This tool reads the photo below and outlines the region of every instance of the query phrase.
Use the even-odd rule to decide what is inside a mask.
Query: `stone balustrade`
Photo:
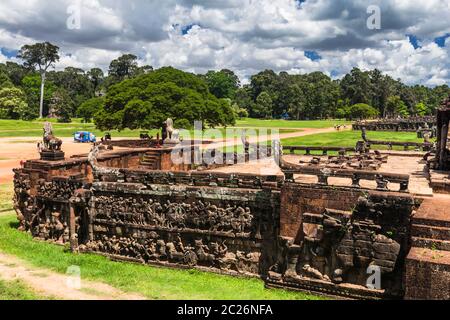
[[[436,118],[429,116],[425,117],[412,117],[404,119],[392,119],[373,121],[361,121],[355,122],[352,126],[353,130],[360,130],[364,128],[368,131],[396,131],[415,132],[421,128],[427,127],[432,128],[436,123]]]
[[[317,177],[319,185],[330,185],[328,180],[330,177],[345,178],[352,179],[351,187],[356,188],[361,188],[361,180],[375,181],[377,185],[375,189],[382,191],[386,191],[390,190],[388,186],[391,183],[395,183],[399,184],[399,192],[408,192],[409,182],[410,175],[380,172],[368,171],[363,170],[341,169],[322,168],[303,166],[293,165],[284,163],[282,170],[285,175],[286,181],[295,182],[294,175],[298,174],[301,175],[312,175]]]
[[[102,172],[96,174],[96,181],[107,182],[140,183],[146,185],[154,184],[179,185],[222,187],[257,189],[280,189],[284,181],[283,175],[258,175],[243,173],[234,173],[234,174],[214,172],[186,171],[177,172],[157,170],[154,171],[144,170],[117,169],[112,172]]]
[[[305,152],[306,155],[311,155],[311,151],[317,151],[322,152],[322,155],[328,155],[329,152],[339,152],[343,154],[344,155],[350,152],[355,152],[355,148],[349,147],[331,147],[309,146],[283,146],[283,150],[288,152],[291,154],[296,154],[296,151]]]
[[[394,146],[398,146],[403,147],[404,150],[407,151],[411,148],[423,150],[421,151],[428,151],[431,149],[432,145],[431,143],[426,143],[406,142],[386,141],[373,140],[369,140],[368,142],[369,148],[375,145],[380,146],[388,146],[388,150],[392,150]]]

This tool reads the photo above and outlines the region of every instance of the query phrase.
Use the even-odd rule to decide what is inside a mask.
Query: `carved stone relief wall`
[[[184,172],[147,171],[116,169],[99,175],[94,182],[84,174],[86,169],[77,174],[74,166],[70,166],[70,176],[51,176],[64,170],[64,164],[47,167],[39,161],[16,170],[14,183],[15,193],[14,202],[21,230],[29,232],[35,237],[60,243],[70,243],[72,249],[84,252],[94,252],[118,259],[183,268],[193,267],[218,272],[267,277],[267,285],[353,296],[403,296],[403,266],[409,247],[410,218],[415,204],[413,198],[407,194],[387,191],[365,191],[360,189],[319,185],[304,185],[288,182],[283,177]],[[366,289],[367,269],[371,266],[379,266],[382,278],[380,291]]]
[[[309,288],[320,283],[325,283],[329,294],[338,294],[344,291],[353,291],[351,295],[369,295],[373,293],[382,296],[402,297],[403,293],[402,278],[404,266],[404,260],[409,249],[409,229],[411,216],[415,203],[412,197],[404,196],[398,194],[394,196],[379,192],[375,192],[367,194],[361,194],[356,202],[356,206],[347,211],[325,208],[319,213],[302,212],[301,225],[296,238],[285,236],[280,238],[281,255],[277,263],[271,268],[269,280],[275,284],[300,288]],[[379,273],[381,284],[380,288],[367,288],[368,279],[374,270]],[[372,289],[376,292],[368,293]],[[355,286],[349,289],[350,284]]]
[[[132,184],[97,182],[92,185],[93,194],[89,204],[89,212],[92,225],[92,230],[89,242],[83,244],[80,249],[133,259],[148,263],[171,264],[190,267],[207,267],[230,273],[240,273],[257,275],[267,273],[268,266],[273,262],[277,243],[272,241],[278,232],[278,223],[279,193],[271,190],[216,188],[209,187],[152,185]]]

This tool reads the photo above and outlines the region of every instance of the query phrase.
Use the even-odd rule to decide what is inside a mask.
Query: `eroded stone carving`
[[[218,242],[212,241],[206,242],[202,239],[195,239],[190,241],[182,238],[179,234],[175,234],[166,239],[162,238],[159,234],[152,232],[144,239],[139,239],[135,237],[118,237],[114,236],[110,237],[103,235],[98,240],[92,241],[80,247],[80,250],[85,251],[102,252],[108,254],[132,258],[146,263],[151,262],[179,264],[191,267],[200,266],[214,268],[226,271],[231,271],[242,273],[258,274],[259,268],[260,252],[254,252],[247,253],[242,251],[231,252],[227,246],[226,241]]]
[[[205,230],[216,232],[232,233],[238,235],[247,235],[253,231],[253,217],[250,208],[233,205],[228,205],[222,207],[206,202],[199,201],[191,203],[179,203],[168,201],[164,202],[160,202],[149,199],[130,197],[106,196],[98,196],[92,202],[95,219],[102,219],[112,221],[118,223],[125,223],[154,226],[163,228],[174,229],[182,229]]]
[[[360,197],[354,213],[326,209],[322,214],[303,214],[303,237],[299,243],[294,243],[294,239],[281,239],[284,255],[271,270],[270,277],[276,281],[299,282],[305,279],[325,281],[331,284],[351,283],[365,286],[367,278],[367,269],[371,264],[380,267],[382,275],[394,272],[401,247],[400,243],[383,234],[383,226],[379,224],[380,218],[384,213],[384,209],[388,204],[374,203],[365,197]]]

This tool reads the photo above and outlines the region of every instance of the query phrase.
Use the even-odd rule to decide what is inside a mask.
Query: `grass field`
[[[0,300],[34,300],[49,299],[49,297],[44,297],[35,293],[32,289],[28,288],[25,284],[18,280],[12,281],[6,281],[0,280]]]
[[[39,137],[42,135],[43,123],[49,119],[44,120],[29,121],[13,120],[0,120],[0,137]],[[81,131],[89,131],[93,133],[98,137],[104,136],[105,132],[96,129],[94,123],[82,123],[80,119],[73,119],[73,122],[66,124],[58,123],[51,119],[55,135],[59,137],[72,137],[74,132]],[[113,137],[127,137],[138,138],[140,134],[141,130],[131,130],[127,129],[122,131],[113,130],[109,131]],[[291,129],[281,129],[279,133],[287,133],[297,131],[295,126],[286,127]],[[274,120],[274,125],[266,121],[266,123],[268,128],[277,128],[278,120]],[[159,130],[150,130],[148,134],[156,137]],[[311,126],[316,126],[319,124],[312,122]],[[225,129],[218,129],[224,134]],[[255,125],[254,128],[258,128],[264,127]],[[240,121],[236,127],[241,127]],[[242,127],[248,128],[244,124]],[[259,131],[256,129],[256,133]]]
[[[308,128],[324,128],[333,127],[336,125],[350,125],[352,122],[341,120],[313,120],[309,121],[283,120],[267,120],[247,118],[248,119],[237,120],[236,127],[261,128],[261,127],[276,128],[293,128],[297,129]]]
[[[360,131],[337,131],[335,132],[317,134],[293,138],[283,139],[281,143],[285,146],[305,145],[310,146],[327,146],[350,147],[354,147],[359,140],[362,140]],[[383,140],[403,142],[423,142],[423,139],[418,139],[416,133],[404,132],[388,132],[368,131],[367,136],[369,140]],[[377,150],[378,146],[376,146]]]
[[[12,209],[12,208],[13,186],[11,182],[7,184],[0,184],[0,215],[4,212],[5,212]]]
[[[42,137],[43,123],[48,120],[42,121],[38,120],[34,121],[8,120],[0,120],[0,137]],[[59,137],[72,137],[74,132],[81,131],[89,131],[94,133],[98,137],[103,137],[105,132],[96,129],[94,123],[82,123],[79,119],[75,119],[72,123],[65,124],[53,122],[53,127],[55,135]],[[110,131],[113,137],[131,137],[138,138],[141,130],[127,130],[129,129],[119,132],[116,130]],[[148,134],[156,136],[158,130],[151,130]]]
[[[73,119],[73,122],[66,124],[58,123],[53,119],[45,119],[43,120],[28,121],[14,120],[0,120],[0,137],[40,137],[42,133],[43,122],[47,121],[51,121],[56,135],[60,137],[71,137],[75,131],[92,131],[97,137],[101,137],[106,133],[96,129],[94,123],[82,123],[80,119]],[[253,119],[243,119],[237,121],[235,128],[275,128],[282,129],[279,133],[286,133],[291,132],[305,128],[324,128],[331,127],[337,124],[349,124],[348,122],[339,120],[325,120],[303,121],[269,120]],[[110,131],[113,137],[139,137],[140,130],[131,130],[127,129],[122,131],[114,130]],[[156,137],[158,130],[150,130],[149,134]]]

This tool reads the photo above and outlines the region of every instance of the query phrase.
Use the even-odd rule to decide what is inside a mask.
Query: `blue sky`
[[[207,1],[195,0],[127,0],[70,0],[48,1],[44,0],[24,1],[2,0],[0,4],[0,62],[17,61],[15,55],[22,45],[40,41],[49,41],[61,47],[61,59],[55,68],[60,69],[71,66],[87,69],[98,66],[106,70],[110,61],[125,53],[133,53],[140,57],[140,64],[150,64],[156,68],[169,65],[191,72],[203,73],[209,70],[226,68],[234,70],[245,83],[251,75],[265,69],[272,69],[277,72],[284,71],[294,74],[321,71],[337,79],[355,67],[367,70],[377,68],[409,84],[421,84],[432,86],[450,83],[450,0],[430,0],[423,2],[400,0],[374,0],[369,3],[379,7],[381,20],[379,29],[367,28],[367,20],[372,16],[366,0],[211,0]],[[73,12],[79,12],[80,28],[68,28],[67,22]]]

